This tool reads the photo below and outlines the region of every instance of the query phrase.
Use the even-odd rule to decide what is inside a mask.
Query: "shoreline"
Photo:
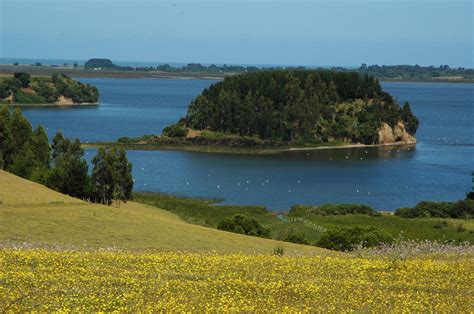
[[[300,151],[315,150],[338,149],[357,148],[380,147],[404,146],[416,146],[417,142],[418,141],[399,141],[397,142],[390,143],[376,144],[346,144],[335,146],[331,146],[309,147],[291,147],[286,150],[288,151]]]
[[[59,107],[64,108],[68,107],[87,106],[98,106],[101,104],[99,103],[75,103],[71,104],[53,103],[29,103],[31,104],[25,103],[26,104],[18,103],[0,103],[0,106],[4,106],[23,107]]]
[[[240,147],[212,145],[179,145],[144,143],[130,143],[108,142],[82,143],[82,148],[117,147],[122,147],[126,150],[137,150],[160,151],[179,151],[194,152],[209,153],[263,155],[278,154],[288,152],[292,152],[318,150],[345,149],[366,148],[402,147],[405,146],[409,147],[416,146],[417,142],[415,141],[399,141],[399,142],[380,144],[337,144],[332,146],[328,145],[309,147],[288,147],[284,146],[278,147]]]
[[[53,68],[44,66],[38,67],[22,65],[16,66],[5,64],[0,64],[0,77],[13,75],[14,72],[26,72],[33,76],[50,76],[56,72],[60,72],[72,77],[100,78],[155,79],[202,80],[223,80],[226,76],[238,75],[242,73],[219,73],[197,72],[172,72],[150,71],[128,71],[106,70],[95,70],[80,68]],[[379,81],[384,82],[440,83],[474,83],[474,79],[452,78],[413,79],[409,78],[379,78]]]

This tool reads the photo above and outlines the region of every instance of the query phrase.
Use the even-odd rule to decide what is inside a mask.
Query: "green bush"
[[[165,128],[164,128],[162,133],[164,136],[173,137],[184,137],[186,136],[188,131],[187,128],[179,124],[174,124]]]
[[[430,202],[426,201],[418,203],[417,205],[411,208],[400,208],[395,211],[395,215],[406,218],[427,218],[431,217],[448,218],[472,218],[474,215],[474,201],[469,199],[453,202]]]
[[[46,102],[44,98],[38,95],[30,93],[25,92],[21,90],[18,90],[14,95],[14,102],[22,104],[31,104],[44,103]]]
[[[389,243],[393,242],[393,238],[390,234],[375,227],[361,228],[363,227],[355,227],[353,228],[344,228],[328,231],[322,235],[317,245],[324,248],[341,251],[352,251],[356,246],[369,247],[375,247],[385,243]]]
[[[264,237],[269,237],[269,230],[265,228],[254,218],[250,217],[241,214],[237,214],[232,218],[226,218],[220,221],[217,226],[218,229],[221,230],[253,236]]]
[[[373,216],[377,216],[381,214],[367,205],[351,204],[324,204],[319,206],[297,205],[292,206],[287,216],[300,217],[314,215],[318,216],[335,215],[358,214],[363,214]]]
[[[284,254],[284,248],[281,246],[276,246],[278,247],[274,247],[272,251],[272,255],[279,256],[283,256]]]
[[[309,244],[309,242],[306,238],[303,232],[290,231],[286,236],[284,239],[284,241],[289,242],[301,244]]]

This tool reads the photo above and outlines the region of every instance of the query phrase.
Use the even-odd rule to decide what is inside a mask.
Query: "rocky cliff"
[[[398,142],[404,142],[408,144],[412,144],[416,143],[416,139],[412,134],[408,133],[403,122],[399,121],[393,128],[387,123],[383,122],[379,130],[378,135],[379,140],[378,141],[379,144],[390,144]]]

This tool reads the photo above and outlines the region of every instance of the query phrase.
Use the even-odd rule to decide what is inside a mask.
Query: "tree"
[[[11,122],[10,111],[5,105],[0,111],[0,169],[6,169],[11,162],[12,139],[11,134],[11,128],[10,124]]]
[[[36,160],[38,160],[39,164],[49,169],[49,165],[51,157],[51,147],[50,147],[47,135],[43,127],[40,124],[35,130],[32,137],[33,147],[33,151],[35,155]]]
[[[30,74],[23,72],[15,72],[14,74],[14,78],[18,79],[21,83],[21,87],[26,88],[30,85]]]
[[[57,133],[53,141],[53,163],[54,167],[51,170],[47,180],[47,185],[56,190],[74,197],[84,198],[90,196],[90,178],[88,174],[88,167],[87,163],[83,158],[84,152],[78,139],[73,142],[63,137],[61,133]]]
[[[131,163],[129,163],[123,148],[118,148],[114,147],[106,151],[104,148],[99,148],[98,152],[91,162],[94,166],[92,172],[92,184],[95,194],[99,196],[100,202],[106,204],[110,205],[114,199],[119,207],[120,201],[126,201],[132,198],[133,181],[131,172],[132,168]]]
[[[10,172],[24,178],[29,178],[33,172],[38,166],[38,164],[33,151],[32,147],[28,141],[13,155],[12,159],[12,163],[9,165],[8,170]]]
[[[12,146],[14,150],[20,150],[24,144],[30,141],[32,136],[32,128],[29,122],[22,114],[21,110],[17,107],[13,112],[11,119],[11,124]]]

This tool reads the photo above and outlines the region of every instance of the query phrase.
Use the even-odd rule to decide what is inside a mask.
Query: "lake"
[[[264,205],[273,210],[286,210],[294,204],[355,203],[367,204],[381,210],[393,210],[399,207],[412,206],[423,200],[455,200],[463,198],[466,192],[471,190],[471,173],[474,169],[474,84],[454,83],[398,83],[382,83],[384,89],[396,97],[400,102],[409,101],[420,122],[417,138],[419,143],[415,149],[384,148],[356,149],[341,149],[284,153],[279,155],[263,156],[199,153],[174,151],[128,151],[128,156],[133,164],[133,173],[135,180],[135,191],[157,191],[189,196],[219,198],[230,204],[247,204]],[[78,80],[98,86],[101,94],[101,105],[65,108],[49,107],[24,107],[24,113],[34,125],[43,124],[51,138],[58,129],[70,137],[79,137],[83,142],[116,140],[120,136],[140,136],[146,134],[159,134],[163,128],[184,116],[190,100],[214,82],[206,80],[137,79],[82,78]],[[90,149],[85,152],[88,161],[96,150]]]

